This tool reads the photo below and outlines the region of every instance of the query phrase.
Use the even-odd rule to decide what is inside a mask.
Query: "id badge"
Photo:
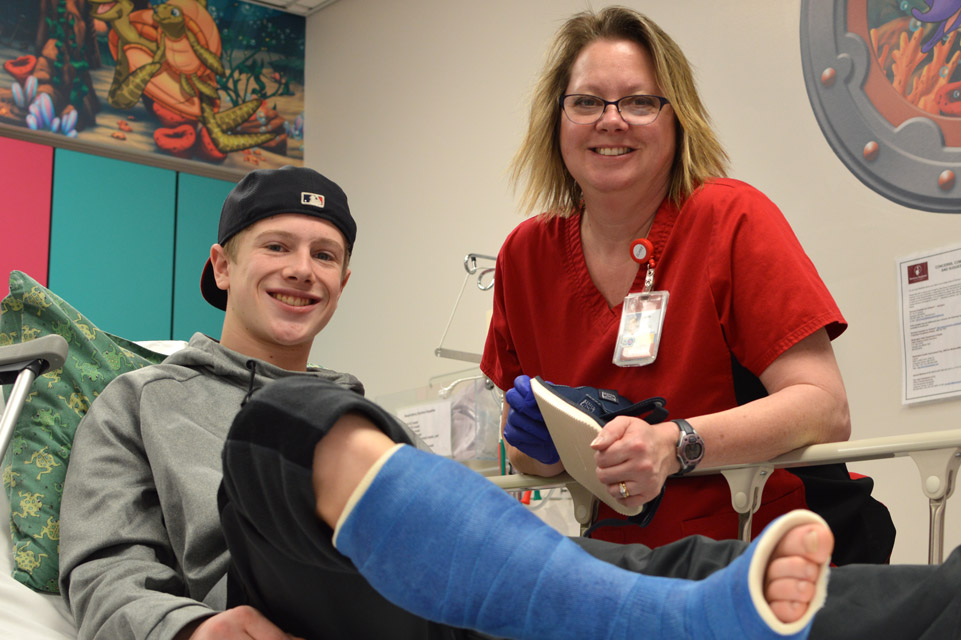
[[[643,366],[653,363],[656,358],[669,296],[667,291],[636,292],[627,296],[624,301],[619,331],[613,359],[613,363],[620,367]]]

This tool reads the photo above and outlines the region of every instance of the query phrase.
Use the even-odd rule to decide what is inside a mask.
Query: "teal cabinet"
[[[222,202],[236,183],[62,149],[0,138],[0,168],[8,204],[3,215],[4,231],[0,236],[0,264],[4,286],[9,269],[23,270],[74,306],[102,330],[133,340],[188,339],[198,331],[219,340],[224,313],[208,304],[200,293],[200,277],[212,245],[216,242]]]
[[[54,160],[49,273],[49,288],[69,302],[103,330],[134,340],[170,338],[172,322],[174,249],[177,175],[174,171],[56,148]]]
[[[217,240],[220,212],[226,196],[235,185],[231,182],[182,173],[179,176],[177,195],[176,238],[173,317],[173,339],[187,340],[198,331],[216,339],[220,338],[224,313],[203,300],[200,290],[200,280],[204,265],[209,256],[210,248]]]

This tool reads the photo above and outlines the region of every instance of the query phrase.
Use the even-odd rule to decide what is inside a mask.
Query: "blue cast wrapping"
[[[388,600],[424,618],[461,628],[469,628],[501,637],[536,640],[635,639],[679,639],[807,638],[810,624],[794,635],[779,635],[762,620],[749,595],[747,572],[757,543],[726,568],[699,582],[639,575],[597,560],[547,525],[493,484],[458,463],[404,445],[394,452],[341,523],[334,538],[337,549],[351,559],[363,576]]]

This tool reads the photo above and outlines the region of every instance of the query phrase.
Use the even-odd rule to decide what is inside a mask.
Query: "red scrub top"
[[[784,351],[822,327],[833,340],[848,326],[834,301],[780,210],[763,193],[740,181],[718,178],[698,188],[679,209],[667,200],[660,206],[648,237],[654,246],[655,274],[653,290],[667,290],[670,296],[656,362],[642,367],[619,367],[612,362],[623,304],[611,308],[590,279],[580,241],[580,213],[565,218],[536,216],[520,224],[507,238],[497,258],[492,319],[480,367],[500,389],[510,389],[516,375],[540,376],[554,383],[614,389],[635,402],[651,396],[664,396],[671,418],[686,418],[717,412],[737,406],[731,356],[757,377]],[[724,478],[717,476],[670,479],[660,509],[649,527],[600,528],[594,537],[622,542],[641,542],[653,547],[696,533],[719,539],[737,537],[737,519]],[[805,505],[803,485],[793,474],[779,470],[767,481],[762,508],[753,516],[755,532],[780,514]],[[631,291],[642,291],[647,268],[640,267]],[[603,505],[599,518],[619,516]]]

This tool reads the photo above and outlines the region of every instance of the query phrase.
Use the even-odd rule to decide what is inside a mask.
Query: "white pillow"
[[[179,340],[148,340],[146,341],[137,341],[137,344],[147,349],[156,353],[160,353],[168,356],[181,349],[187,346],[188,342]]]

